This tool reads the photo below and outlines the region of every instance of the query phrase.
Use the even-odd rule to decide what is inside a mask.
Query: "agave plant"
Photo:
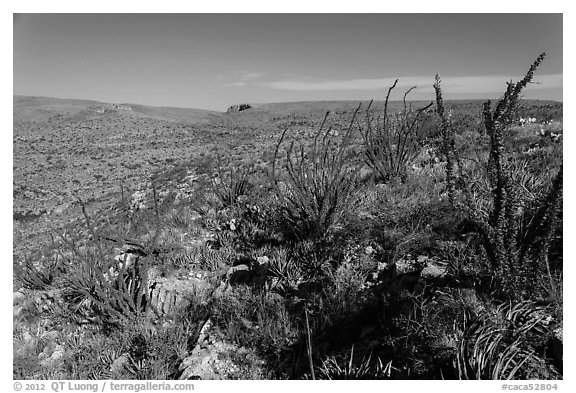
[[[338,380],[356,380],[379,379],[390,379],[393,370],[392,361],[385,363],[378,357],[374,363],[371,355],[365,356],[357,363],[354,362],[354,346],[352,346],[348,359],[343,362],[339,362],[335,357],[330,357],[324,360],[321,365],[317,370],[317,375],[318,379]]]
[[[543,309],[532,302],[525,301],[513,305],[505,303],[499,306],[492,312],[486,311],[471,325],[461,341],[454,362],[460,379],[491,379],[495,380],[510,379],[522,379],[538,377],[542,378],[550,376],[542,374],[547,370],[546,363],[536,349],[538,339],[546,335],[546,314]]]

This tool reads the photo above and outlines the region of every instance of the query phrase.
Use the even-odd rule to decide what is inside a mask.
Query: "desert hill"
[[[121,188],[131,190],[154,173],[166,173],[176,168],[201,166],[217,153],[227,161],[237,163],[251,161],[264,166],[270,159],[280,135],[285,128],[289,130],[288,138],[299,139],[310,137],[321,123],[326,112],[330,110],[328,124],[337,130],[348,126],[352,114],[360,103],[356,101],[332,101],[255,104],[251,109],[235,113],[229,113],[183,108],[164,108],[130,104],[111,104],[94,101],[20,96],[14,96],[13,165],[13,211],[15,222],[38,229],[65,220],[76,194],[90,202],[105,205],[119,198]],[[551,116],[562,113],[562,103],[546,101],[525,101],[524,106],[534,114],[541,110]],[[480,113],[482,101],[447,101],[447,108],[476,115]],[[402,102],[390,102],[389,110],[401,110]],[[364,117],[368,102],[364,101],[358,117]],[[374,102],[371,107],[378,112],[383,106],[383,102]],[[423,107],[427,102],[414,102],[413,107]],[[186,169],[177,173],[185,175]],[[70,211],[70,216],[78,213]]]

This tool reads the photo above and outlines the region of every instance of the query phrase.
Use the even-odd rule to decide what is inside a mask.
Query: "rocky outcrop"
[[[240,104],[238,105],[234,105],[228,108],[227,113],[234,113],[246,110],[251,108],[253,107],[249,104]]]
[[[199,337],[196,345],[188,356],[183,360],[179,368],[181,373],[179,379],[182,380],[199,379],[204,380],[216,380],[244,378],[250,375],[250,379],[258,379],[262,378],[264,361],[257,356],[253,351],[228,342],[220,338],[217,330],[209,318],[200,331]]]
[[[111,112],[129,111],[133,110],[131,106],[127,105],[115,104],[110,104],[96,108],[96,113],[99,114],[103,114]]]
[[[141,274],[140,280],[145,280],[148,311],[153,315],[160,317],[171,317],[188,305],[193,297],[206,295],[212,290],[212,283],[202,275],[197,276],[177,276],[163,277],[158,269],[154,266],[147,266],[146,272],[142,264],[142,258],[146,256],[144,249],[136,243],[133,242],[124,244],[120,252],[115,259],[118,265],[118,269],[111,269],[109,273],[109,277],[118,278],[118,274],[125,269],[133,269]]]
[[[421,255],[414,257],[410,255],[405,255],[407,257],[398,259],[395,263],[386,263],[382,262],[378,263],[378,270],[372,276],[368,284],[377,286],[381,289],[390,292],[400,292],[404,290],[413,291],[420,282],[427,281],[440,281],[447,278],[447,264],[434,258],[431,258],[425,255]]]
[[[149,285],[149,304],[151,312],[162,317],[170,317],[187,306],[193,297],[198,296],[203,296],[211,291],[211,284],[207,281],[202,280],[194,277],[184,278],[172,277],[170,278],[157,278],[151,281]]]

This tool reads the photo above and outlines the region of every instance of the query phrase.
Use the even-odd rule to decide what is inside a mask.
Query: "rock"
[[[236,220],[237,219],[232,219],[229,223],[229,228],[231,231],[235,231],[237,229]]]
[[[20,306],[13,306],[13,318],[19,318],[22,313],[24,309],[24,307]]]
[[[384,271],[388,269],[390,265],[385,262],[378,262],[378,266],[377,267],[378,271]]]
[[[230,267],[226,274],[226,278],[231,284],[248,283],[250,276],[250,267],[244,263],[239,265]]]
[[[433,262],[429,262],[425,268],[421,272],[421,276],[426,279],[440,279],[446,277],[448,267],[449,266]]]
[[[423,268],[414,261],[401,259],[393,263],[385,266],[383,265],[381,270],[378,271],[378,279],[377,288],[386,292],[399,293],[406,290],[411,291],[413,290],[420,279],[420,275]]]
[[[249,379],[255,379],[262,376],[262,370],[264,363],[256,354],[249,351],[246,348],[218,339],[210,329],[203,333],[207,335],[202,344],[195,347],[190,355],[184,359],[180,365],[179,370],[181,371],[180,380],[200,379],[205,380],[237,379],[240,377],[255,376]]]
[[[253,107],[249,104],[240,104],[238,105],[233,105],[228,108],[227,113],[233,113],[243,111],[251,108]]]
[[[128,105],[114,104],[107,104],[107,105],[95,108],[96,113],[101,115],[106,113],[113,112],[128,111],[132,111],[132,107]]]
[[[219,355],[209,348],[204,348],[196,347],[190,356],[184,359],[180,367],[182,373],[179,379],[182,380],[198,379],[207,380],[216,380],[223,379],[215,372],[214,367],[218,356]]]
[[[24,301],[25,300],[25,296],[22,292],[18,291],[17,292],[13,292],[13,306],[18,305]]]
[[[211,286],[209,282],[192,277],[183,278],[173,277],[167,278],[159,277],[148,283],[149,293],[150,309],[158,316],[167,317],[171,316],[187,306],[192,298],[210,290]]]
[[[265,285],[267,274],[268,276],[268,266],[267,257],[260,257],[259,260],[241,259],[238,264],[229,268],[226,274],[226,281],[232,285],[244,284],[246,285],[261,286]]]
[[[126,367],[129,363],[129,354],[125,353],[121,355],[121,356],[114,360],[110,367],[110,372],[115,376],[122,374]]]
[[[563,373],[563,327],[560,327],[552,331],[552,337],[548,341],[548,351],[555,367],[557,368],[560,373]]]
[[[38,356],[38,360],[40,361],[41,366],[46,367],[53,367],[62,361],[65,355],[65,349],[61,344],[54,345],[48,344],[44,349]]]
[[[206,380],[216,380],[233,378],[236,379],[240,376],[245,376],[245,374],[238,374],[242,367],[244,367],[248,360],[252,360],[252,365],[258,367],[262,366],[263,362],[259,362],[255,355],[249,353],[246,349],[219,339],[217,330],[210,319],[208,318],[200,330],[198,340],[196,345],[189,355],[182,362],[179,367],[181,374],[179,378],[181,380],[199,379]],[[239,359],[241,359],[242,365],[238,364]]]
[[[65,354],[65,349],[62,345],[58,344],[55,348],[51,356],[50,355],[50,360],[53,362],[57,362],[63,359]]]
[[[553,331],[554,337],[558,339],[559,341],[563,342],[563,327],[558,327]]]
[[[428,256],[424,255],[419,255],[417,258],[417,263],[425,265],[430,258]]]
[[[359,176],[362,182],[363,181],[367,181],[370,179],[374,176],[374,172],[371,168],[367,167],[362,167],[359,172]]]
[[[200,346],[204,341],[208,339],[210,330],[213,326],[212,320],[208,319],[204,324],[201,329],[199,333],[198,341],[197,341]]]
[[[407,259],[400,259],[395,262],[396,270],[397,274],[399,275],[403,274],[407,274],[415,272],[423,270],[422,269],[422,267],[418,265],[415,261]]]
[[[220,284],[215,290],[213,294],[213,299],[218,299],[225,295],[230,294],[232,290],[231,286],[224,282],[221,282]]]
[[[364,251],[366,255],[371,255],[375,253],[377,251],[371,246],[367,246]]]
[[[269,258],[266,256],[262,256],[257,258],[257,262],[261,265],[270,263],[269,262]]]

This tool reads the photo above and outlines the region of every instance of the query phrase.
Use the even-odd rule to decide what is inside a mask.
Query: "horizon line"
[[[93,102],[101,104],[134,105],[157,108],[166,108],[181,109],[200,110],[214,112],[225,112],[227,108],[233,105],[243,104],[258,105],[265,105],[295,103],[313,103],[326,102],[343,103],[348,102],[352,103],[373,102],[384,102],[386,99],[340,99],[328,100],[324,99],[312,100],[293,100],[281,101],[259,102],[242,101],[235,104],[230,104],[225,110],[219,110],[184,106],[156,105],[143,103],[120,101],[103,101],[93,98],[62,97],[41,95],[19,94],[13,93],[13,98],[17,97],[30,98],[41,98],[59,100],[69,100]],[[471,98],[447,98],[442,101],[446,102],[455,101],[487,101],[498,100],[501,96],[497,97]],[[563,103],[563,99],[529,98],[523,98],[522,101],[539,101]],[[407,99],[406,102],[424,102],[435,101],[428,99],[417,99],[411,100]],[[389,102],[403,102],[403,99],[390,99]]]

